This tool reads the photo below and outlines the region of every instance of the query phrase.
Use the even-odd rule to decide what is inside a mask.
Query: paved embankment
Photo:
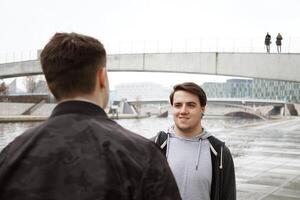
[[[0,122],[6,123],[7,122],[27,122],[42,121],[46,120],[51,113],[56,104],[46,104],[40,106],[37,110],[33,111],[31,115],[20,115],[23,113],[35,104],[31,103],[17,103],[1,102],[0,105]]]
[[[11,116],[5,115],[7,116],[0,116],[0,121],[1,123],[18,122],[37,122],[46,120],[49,117],[45,116],[40,116],[24,115],[12,115],[14,116],[10,115]]]
[[[6,123],[7,122],[34,122],[43,121],[47,119],[50,115],[52,111],[57,104],[49,104],[49,103],[41,105],[40,107],[32,112],[31,115],[20,115],[23,113],[29,108],[35,104],[31,103],[11,103],[1,102],[0,105],[1,106],[0,113],[0,122]],[[109,114],[107,115],[111,118],[118,119],[131,119],[142,118],[149,117],[146,115],[124,114],[113,115]]]
[[[20,115],[34,105],[34,103],[16,103],[4,102],[0,102],[0,116],[9,116]],[[56,105],[57,104],[51,104],[47,103],[42,105],[36,110],[32,113],[32,115],[39,116],[49,116]]]
[[[270,123],[266,122],[252,126],[248,125],[240,128],[228,129],[214,133],[227,142],[235,158],[234,160],[235,164],[237,183],[237,195],[239,200],[293,200],[300,199],[300,117],[295,118],[291,118],[288,120],[274,121]]]

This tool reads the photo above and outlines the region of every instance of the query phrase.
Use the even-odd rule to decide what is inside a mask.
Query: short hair
[[[185,91],[187,92],[195,95],[198,96],[201,107],[206,106],[207,101],[207,97],[203,89],[198,85],[192,82],[183,82],[185,83],[178,84],[173,87],[173,89],[172,94],[171,92],[169,99],[170,97],[170,102],[173,107],[173,98],[176,91]]]
[[[40,57],[42,67],[49,89],[57,100],[61,100],[63,98],[70,98],[80,94],[89,94],[95,89],[96,77],[96,73],[99,68],[106,66],[106,52],[103,45],[97,39],[77,33],[56,33],[46,45],[42,51]]]

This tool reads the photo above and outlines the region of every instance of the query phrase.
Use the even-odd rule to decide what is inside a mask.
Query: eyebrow
[[[192,101],[190,102],[174,102],[174,104],[185,104],[183,103],[190,104],[196,104],[198,103]]]

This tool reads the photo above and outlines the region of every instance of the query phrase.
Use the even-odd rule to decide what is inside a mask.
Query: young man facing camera
[[[180,197],[175,180],[162,153],[153,143],[123,128],[115,122],[109,119],[104,111],[108,101],[109,93],[109,87],[106,69],[106,52],[102,44],[94,38],[74,33],[56,33],[41,52],[41,64],[49,88],[59,103],[55,108],[47,121],[36,127],[25,132],[6,147],[0,154],[0,200],[7,200],[79,200],[101,199],[105,200],[160,199],[180,199]]]
[[[173,91],[170,96],[170,101],[172,108],[174,126],[170,127],[167,132],[160,131],[154,139],[155,143],[158,144],[165,154],[176,180],[183,200],[236,200],[236,191],[234,165],[231,153],[224,143],[219,140],[206,131],[201,125],[201,121],[205,108],[207,100],[206,95],[200,86],[194,83],[187,82],[175,86]]]

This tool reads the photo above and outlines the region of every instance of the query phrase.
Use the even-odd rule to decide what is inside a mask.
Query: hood
[[[169,151],[169,147],[170,137],[172,137],[176,138],[180,140],[191,141],[195,141],[199,142],[197,153],[197,157],[195,159],[195,169],[198,170],[198,167],[201,153],[202,149],[202,141],[207,139],[211,134],[207,132],[203,127],[203,129],[202,133],[199,133],[198,135],[191,137],[184,137],[176,135],[175,132],[174,125],[170,127],[167,132],[168,137],[164,144],[161,147],[163,148],[164,145],[167,145],[166,157],[168,157]]]
[[[208,137],[212,135],[209,132],[208,133],[204,127],[202,133],[199,133],[198,135],[191,137],[187,137],[179,136],[175,134],[175,129],[173,124],[167,131],[167,132],[171,137],[175,137],[179,139],[190,141],[199,141],[200,139],[204,140],[208,138]]]

